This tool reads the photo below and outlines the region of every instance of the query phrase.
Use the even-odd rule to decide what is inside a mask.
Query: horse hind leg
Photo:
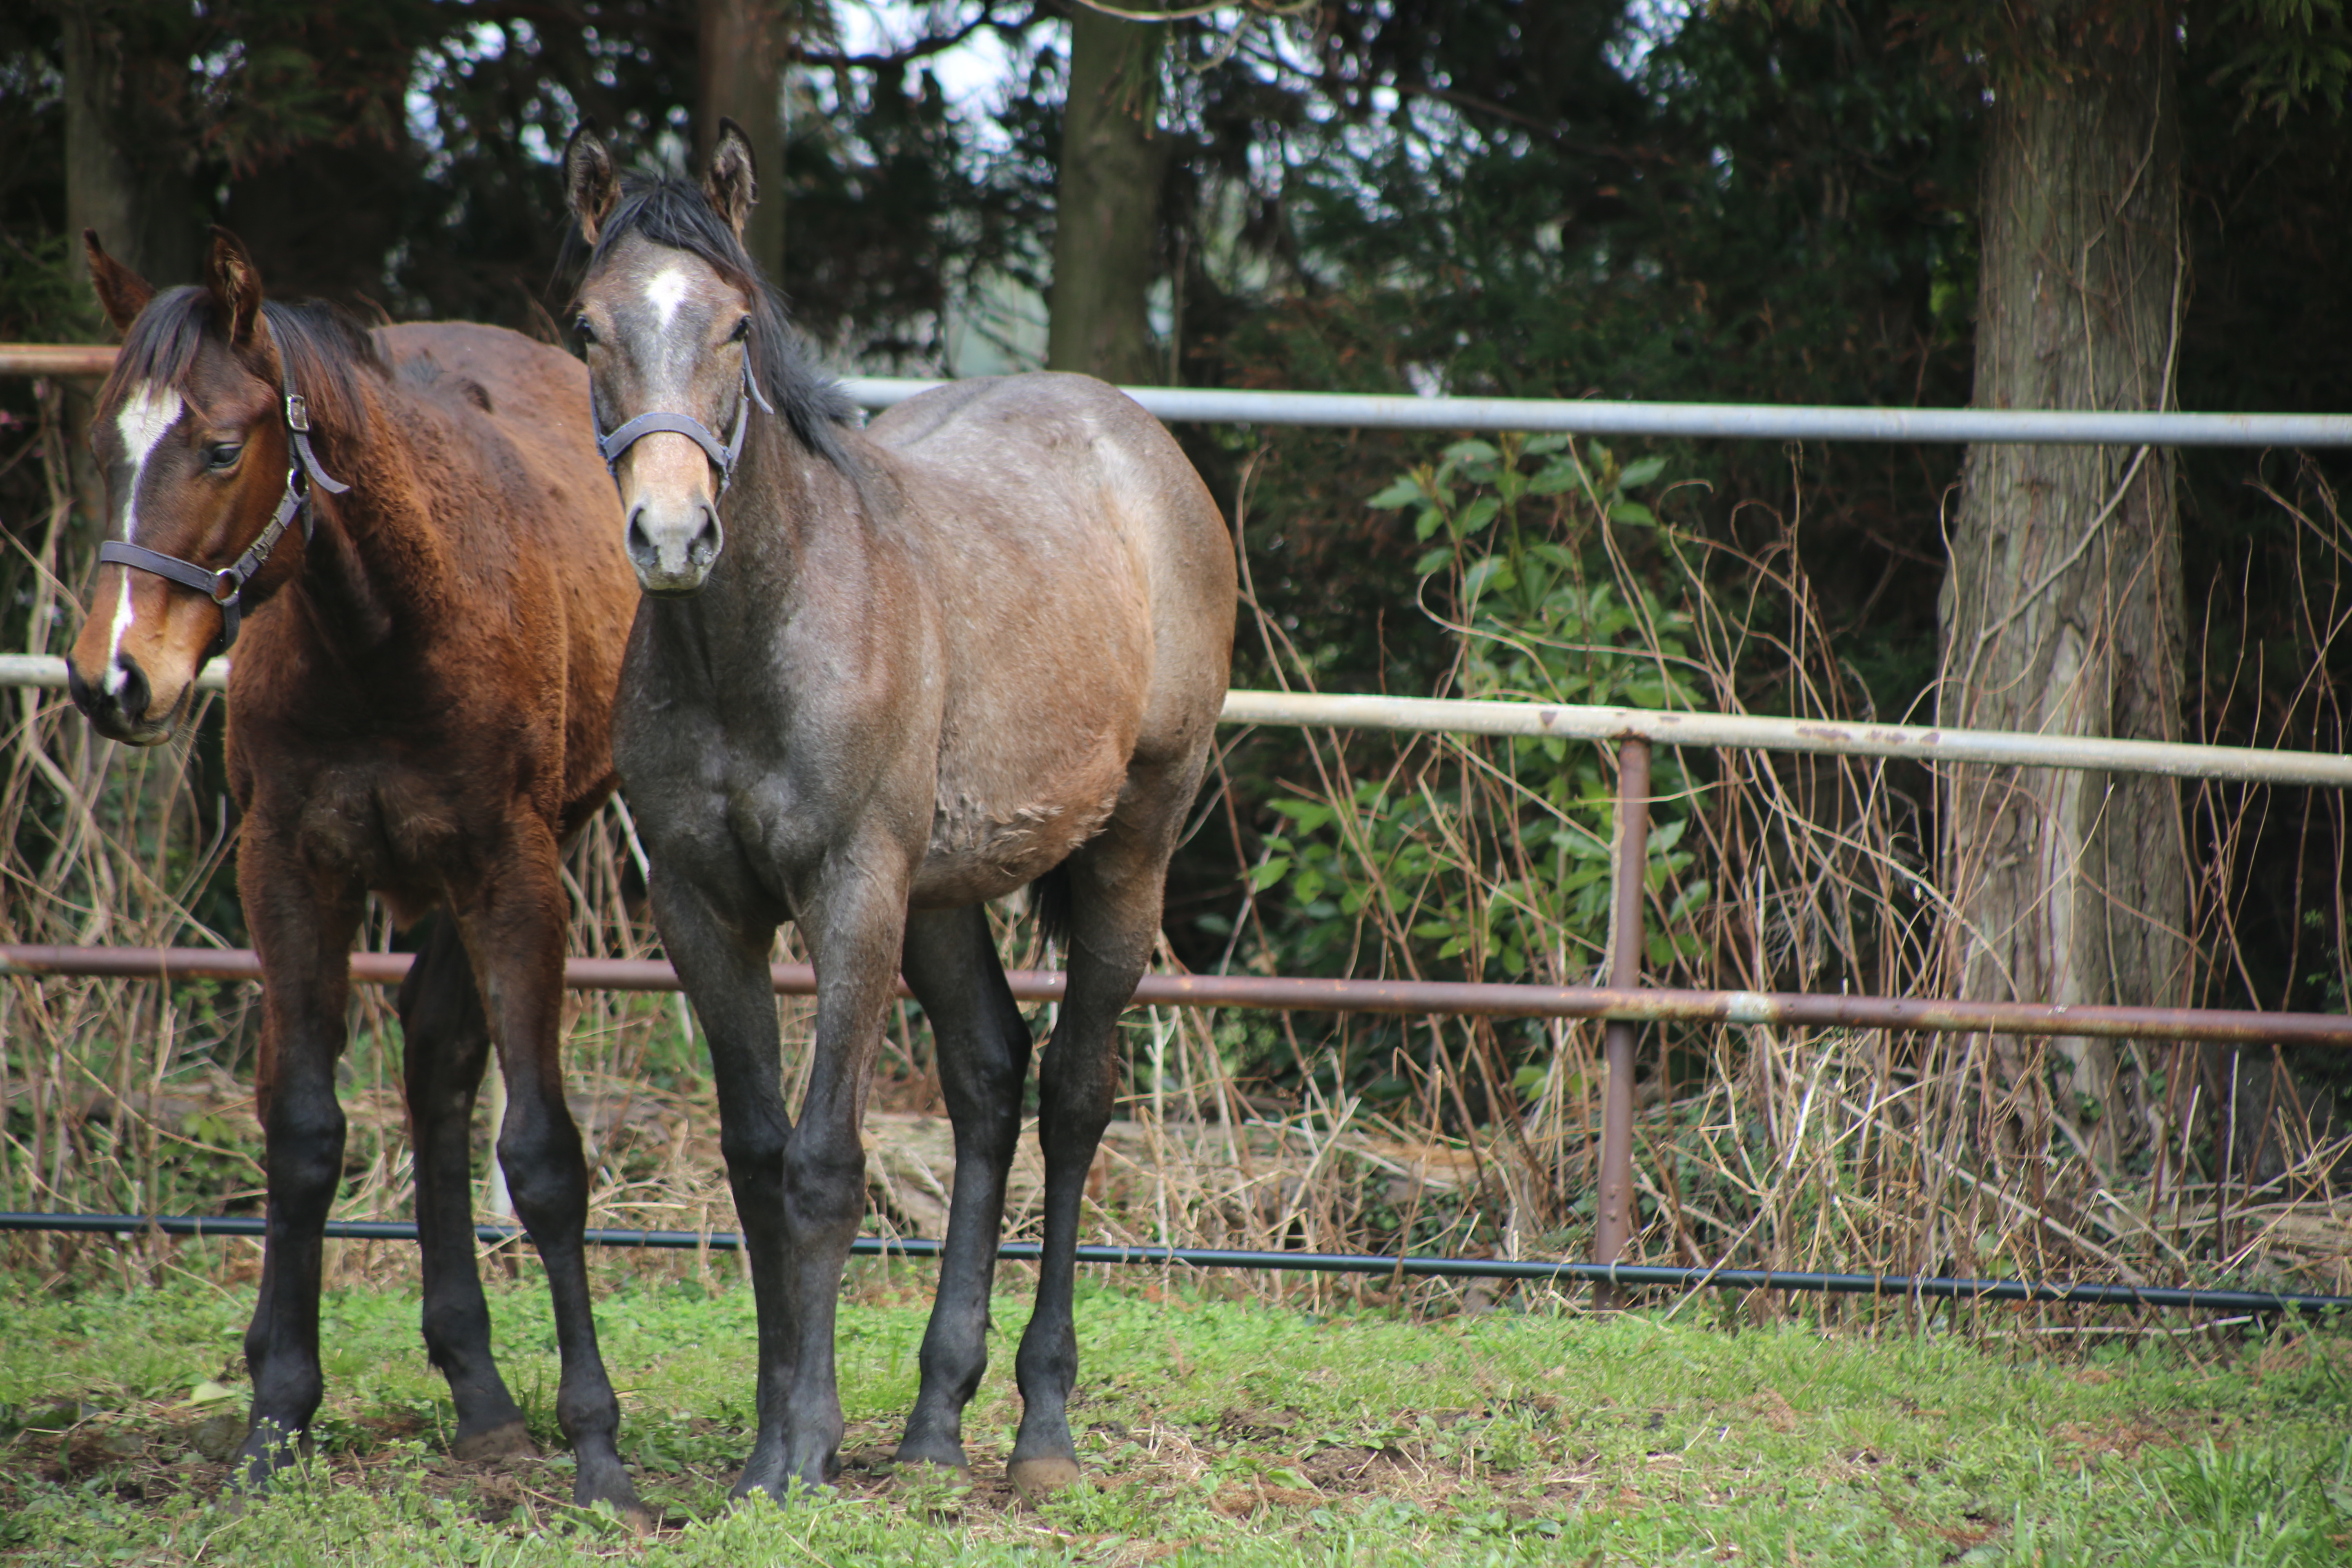
[[[1039,1138],[1045,1162],[1045,1236],[1035,1309],[1020,1345],[1015,1366],[1024,1412],[1006,1471],[1016,1490],[1032,1500],[1076,1482],[1080,1472],[1066,1412],[1078,1368],[1073,1308],[1076,1250],[1083,1191],[1113,1104],[1118,1023],[1148,963],[1160,921],[1166,866],[1198,773],[1187,780],[1163,773],[1159,792],[1130,788],[1130,809],[1065,862],[1068,876],[1067,988],[1040,1068]],[[1156,798],[1160,810],[1139,809]]]
[[[973,908],[909,915],[903,969],[933,1028],[941,1082],[955,1135],[956,1161],[951,1204],[935,1304],[920,1352],[919,1391],[896,1456],[900,1466],[933,1468],[961,1482],[970,1479],[961,1432],[961,1416],[986,1370],[990,1295],[999,1243],[1007,1174],[1017,1146],[1023,1090],[1031,1052],[1030,1031],[1006,982],[983,910]]]
[[[490,1345],[490,1318],[478,1271],[472,1196],[471,1130],[473,1108],[489,1051],[489,1027],[456,923],[442,914],[429,919],[422,947],[396,999],[404,1041],[404,1075],[415,1157],[416,1213],[424,1286],[422,1326],[429,1358],[448,1381],[458,1420],[451,1452],[461,1460],[536,1452],[522,1415],[496,1366]]]

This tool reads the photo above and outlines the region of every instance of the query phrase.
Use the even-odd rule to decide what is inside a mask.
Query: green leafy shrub
[[[1559,738],[1447,737],[1410,744],[1388,765],[1323,791],[1269,803],[1282,826],[1266,835],[1252,889],[1280,896],[1267,925],[1281,972],[1328,973],[1363,964],[1372,933],[1394,939],[1384,959],[1420,975],[1567,983],[1591,976],[1607,951],[1616,783],[1600,744]],[[1460,441],[1373,496],[1372,507],[1410,510],[1421,542],[1422,605],[1454,644],[1449,696],[1653,709],[1696,708],[1690,616],[1626,571],[1616,533],[1655,526],[1653,508],[1634,497],[1660,480],[1663,458],[1621,466],[1607,447],[1556,437]],[[1696,949],[1688,916],[1709,894],[1685,843],[1697,801],[1676,754],[1664,751],[1654,762],[1648,879],[1662,903],[1643,959],[1655,967]]]

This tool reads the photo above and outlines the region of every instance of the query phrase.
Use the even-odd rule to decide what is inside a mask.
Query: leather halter
[[[597,447],[618,489],[617,464],[621,457],[640,439],[656,432],[683,435],[701,447],[720,476],[719,493],[722,497],[729,488],[745,441],[751,407],[755,402],[762,411],[772,414],[773,408],[760,389],[747,353],[743,364],[744,398],[740,399],[732,431],[723,445],[707,426],[690,416],[663,412],[646,412],[628,420],[609,434],[598,433]]]
[[[284,389],[283,403],[291,454],[285,490],[268,525],[228,568],[210,568],[126,541],[101,542],[99,562],[148,572],[206,595],[221,609],[224,626],[218,652],[226,652],[236,642],[240,627],[245,591],[296,515],[301,515],[306,544],[313,533],[314,521],[310,503],[313,485],[333,494],[343,494],[352,488],[328,476],[310,447],[307,402],[290,384]]]

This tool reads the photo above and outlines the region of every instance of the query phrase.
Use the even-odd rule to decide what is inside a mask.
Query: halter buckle
[[[299,393],[289,391],[285,397],[285,409],[287,424],[292,431],[308,435],[311,428],[309,418],[306,398]]]

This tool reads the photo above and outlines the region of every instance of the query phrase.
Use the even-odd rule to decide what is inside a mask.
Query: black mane
[[[602,226],[590,259],[591,269],[604,263],[624,237],[638,233],[654,243],[695,255],[752,298],[752,365],[763,393],[805,447],[837,467],[845,467],[847,455],[838,432],[855,420],[855,407],[834,379],[818,370],[803,338],[790,324],[781,292],[765,278],[701,189],[682,178],[629,176],[614,211]]]
[[[373,336],[353,316],[325,300],[264,301],[263,314],[280,363],[282,382],[302,394],[322,437],[339,435],[357,440],[364,426],[365,408],[354,374],[389,374],[388,367]],[[206,332],[216,324],[216,301],[208,289],[181,285],[157,294],[131,323],[100,396],[101,406],[110,406],[131,386],[145,382],[185,393]],[[261,368],[241,354],[247,366],[259,374]]]

